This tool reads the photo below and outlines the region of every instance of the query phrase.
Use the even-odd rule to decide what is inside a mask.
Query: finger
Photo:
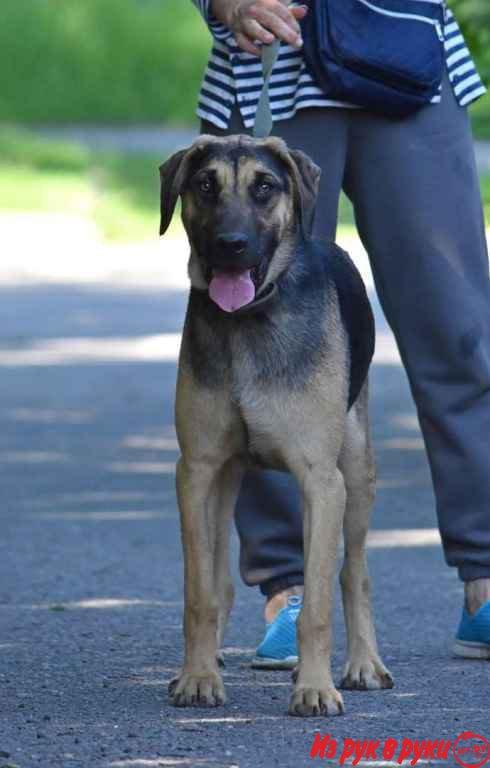
[[[302,5],[301,6],[291,7],[291,12],[297,20],[301,20],[307,15],[308,11],[308,6]]]
[[[255,45],[251,42],[251,40],[244,34],[240,32],[235,34],[235,38],[238,46],[244,51],[256,56],[261,57],[261,50]]]
[[[246,35],[251,43],[259,41],[265,44],[271,44],[275,39],[273,34],[267,29],[266,29],[254,19],[247,18],[243,20],[241,31],[242,34]]]
[[[262,5],[255,3],[254,4],[257,8],[262,9],[277,16],[294,29],[299,31],[299,27],[297,23],[294,15],[292,12],[293,9],[279,0],[271,0],[271,1]]]
[[[259,9],[253,13],[253,18],[262,26],[274,34],[278,39],[295,46],[299,46],[302,44],[301,35],[298,29],[292,27],[276,15],[264,9]]]
[[[268,19],[270,24],[271,18],[282,21],[294,31],[299,32],[299,26],[294,16],[289,8],[280,2],[276,1],[268,4],[253,3],[247,10],[247,14],[262,23],[264,18]]]

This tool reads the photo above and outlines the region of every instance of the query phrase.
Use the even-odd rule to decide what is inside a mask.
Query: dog
[[[229,572],[229,526],[245,469],[256,465],[290,472],[297,478],[303,500],[305,575],[303,608],[296,624],[300,657],[288,713],[300,716],[343,713],[343,698],[334,685],[331,672],[331,613],[338,548],[343,527],[345,555],[340,577],[349,650],[341,687],[358,690],[391,688],[394,681],[379,656],[371,613],[365,547],[370,512],[375,492],[375,472],[368,422],[368,370],[374,350],[374,320],[362,279],[347,255],[333,243],[315,242],[311,236],[321,170],[305,155],[276,138],[257,140],[242,135],[223,138],[201,135],[189,149],[178,152],[161,166],[161,235],[168,229],[179,196],[182,204],[182,218],[191,248],[189,267],[191,288],[180,353],[176,400],[176,427],[181,454],[176,473],[184,559],[185,585],[184,633],[186,658],[180,674],[168,687],[174,706],[219,706],[226,701],[219,665],[223,636],[235,594]]]

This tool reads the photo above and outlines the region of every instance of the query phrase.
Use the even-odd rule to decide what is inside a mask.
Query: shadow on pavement
[[[335,721],[286,719],[289,674],[251,671],[248,663],[263,631],[260,595],[238,583],[236,539],[232,547],[238,599],[228,635],[225,676],[230,700],[224,711],[176,710],[168,707],[165,688],[181,660],[182,565],[173,472],[178,453],[172,422],[178,340],[185,308],[184,293],[106,288],[25,286],[0,289],[0,470],[2,491],[0,553],[0,750],[22,768],[84,766],[193,766],[259,768],[278,765],[290,768],[310,764],[309,754],[315,731],[334,732],[337,738],[455,738],[463,729],[484,732],[488,724],[486,693],[481,685],[483,665],[452,660],[449,649],[459,610],[461,592],[454,574],[445,568],[439,544],[427,464],[404,372],[397,363],[372,367],[372,416],[379,475],[379,482],[369,557],[381,650],[398,683],[392,692],[346,694],[347,716]],[[340,676],[345,640],[337,602],[334,670]],[[143,353],[137,344],[147,337],[157,341]],[[172,338],[163,357],[159,343]],[[63,339],[54,356],[52,343]],[[37,348],[38,358],[25,354]]]

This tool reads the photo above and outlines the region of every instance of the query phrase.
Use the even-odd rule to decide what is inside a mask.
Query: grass
[[[0,26],[0,69],[2,76],[0,99],[0,121],[29,123],[58,122],[134,122],[189,121],[193,119],[195,100],[210,43],[210,36],[200,15],[189,0],[57,0],[2,0],[2,18]]]
[[[159,222],[159,184],[158,165],[165,158],[144,154],[106,153],[94,152],[75,144],[65,144],[38,138],[30,132],[5,128],[0,130],[0,210],[63,212],[83,216],[94,222],[103,238],[108,240],[131,241],[157,238]],[[342,195],[339,220],[340,227],[354,227],[352,208],[346,197]],[[490,175],[482,178],[482,191],[487,222],[490,227]],[[176,233],[180,225],[176,216],[172,225]]]
[[[485,216],[487,227],[490,227],[490,173],[481,178],[481,185],[483,204],[484,204]]]
[[[470,111],[474,133],[476,138],[490,141],[490,95],[488,92],[484,97],[480,99],[471,107]]]
[[[0,210],[32,210],[78,214],[93,220],[104,238],[112,240],[134,240],[158,236],[159,188],[158,165],[163,159],[154,155],[93,152],[74,144],[55,143],[40,139],[27,132],[4,129],[0,131]]]

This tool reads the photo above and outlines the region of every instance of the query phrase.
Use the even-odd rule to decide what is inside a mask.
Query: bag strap
[[[273,122],[269,96],[269,83],[273,68],[277,60],[279,52],[280,44],[280,40],[276,40],[269,45],[263,45],[261,51],[262,68],[264,81],[256,111],[253,133],[254,138],[267,138],[271,133]]]

